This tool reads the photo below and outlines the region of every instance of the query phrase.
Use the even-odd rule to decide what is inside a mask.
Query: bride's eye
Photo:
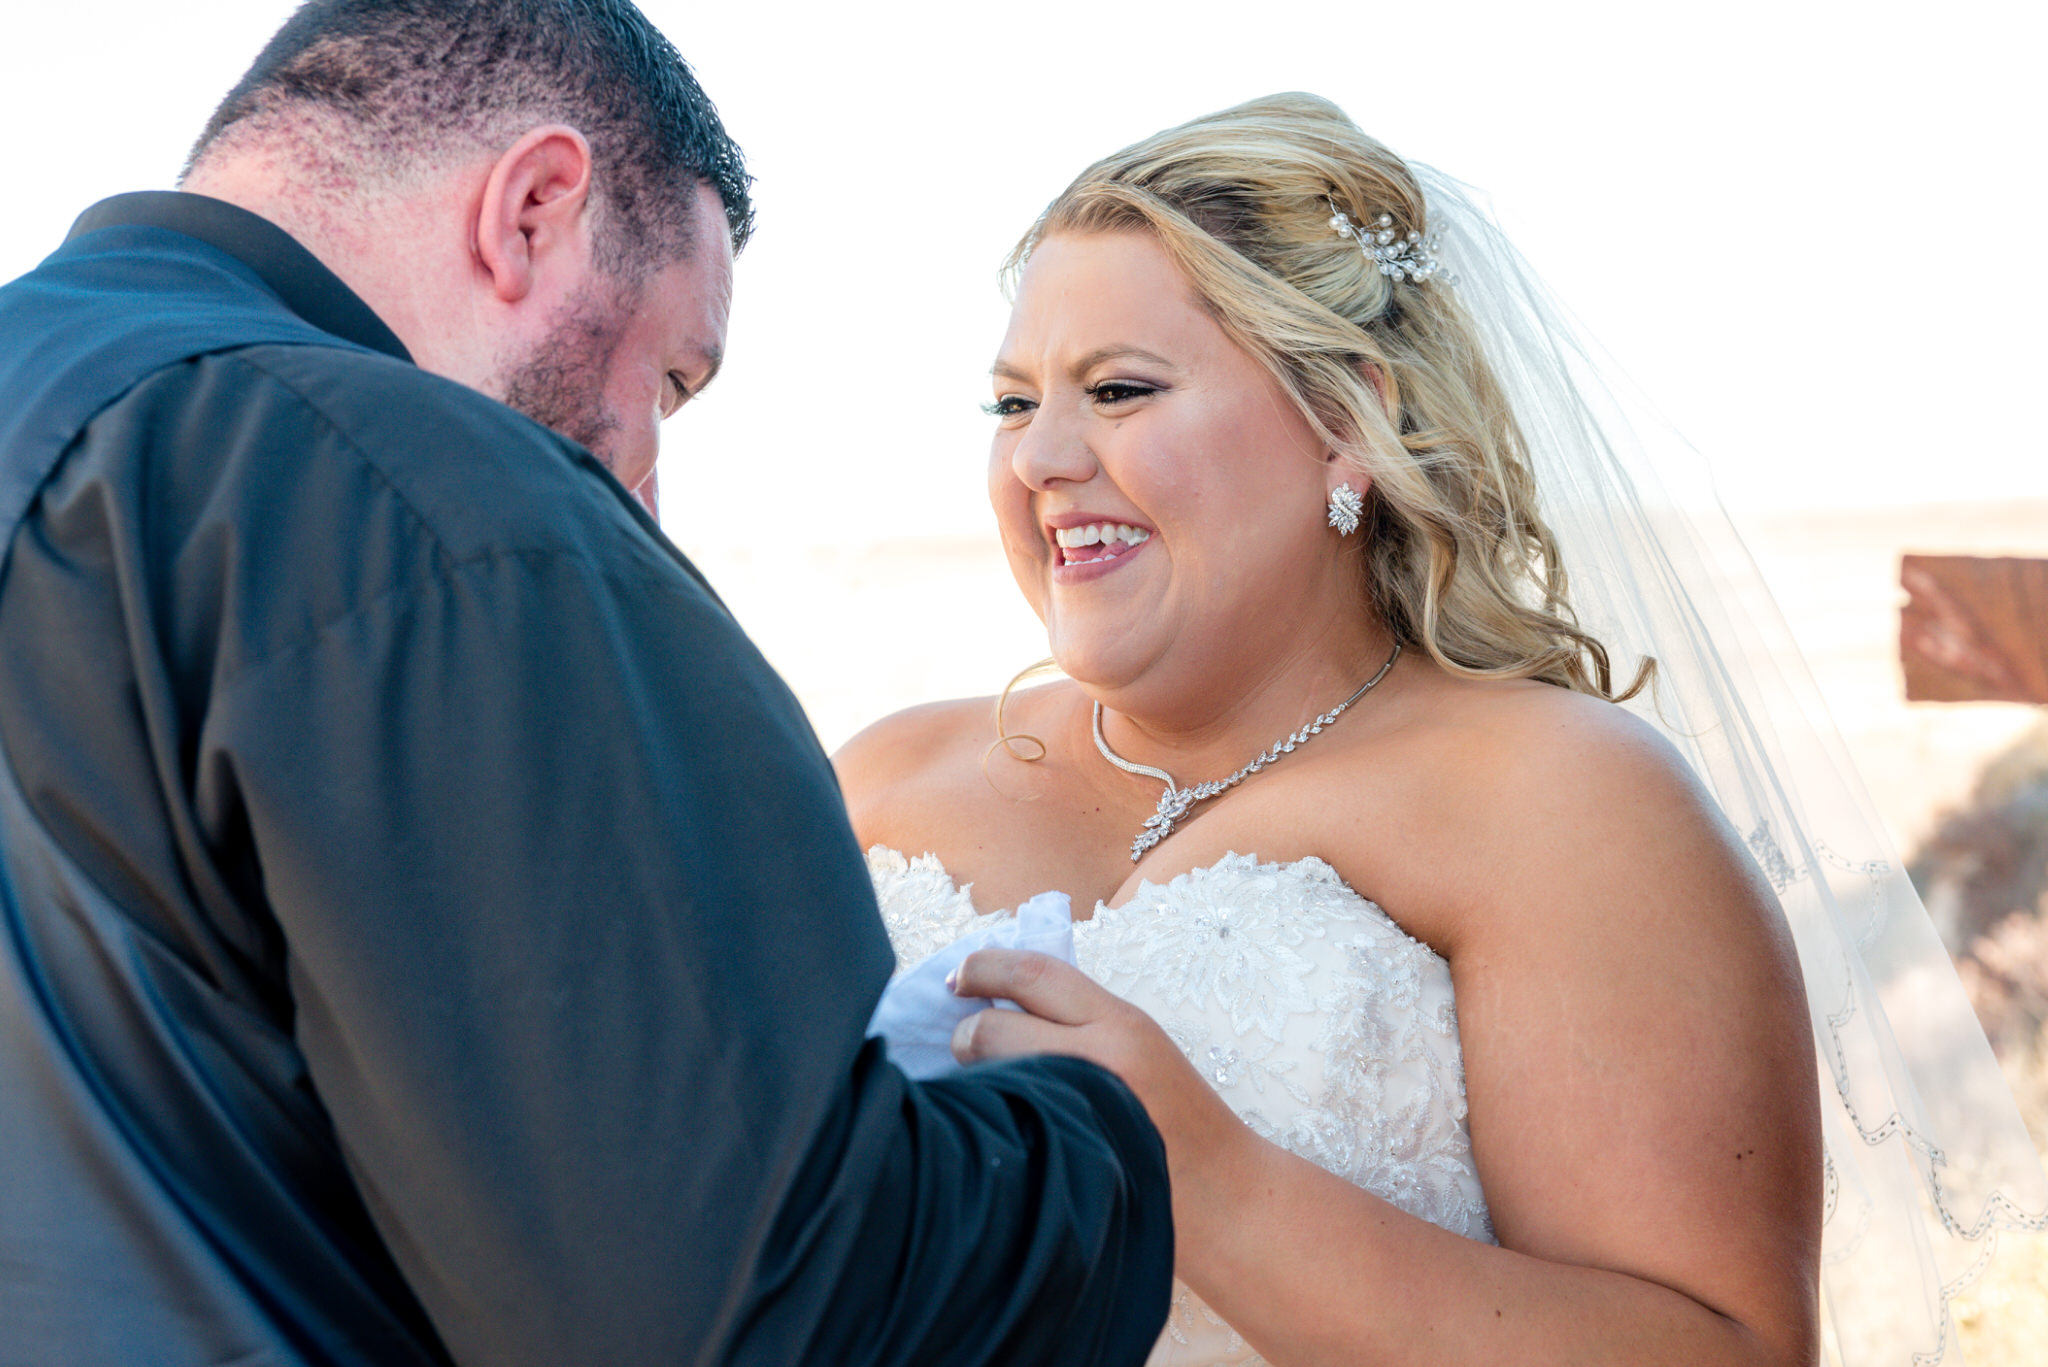
[[[981,405],[982,411],[993,418],[1006,419],[1019,416],[1031,410],[1035,406],[1031,401],[1015,395],[1004,395],[992,402]]]
[[[1100,405],[1114,405],[1159,393],[1156,387],[1130,382],[1106,381],[1087,388],[1085,392]]]

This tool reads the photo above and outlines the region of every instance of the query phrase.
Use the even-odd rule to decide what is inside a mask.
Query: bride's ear
[[[1359,464],[1334,446],[1325,446],[1321,453],[1324,470],[1326,496],[1333,494],[1338,487],[1347,485],[1362,498],[1370,493],[1373,479]],[[1347,419],[1329,423],[1338,439],[1348,438],[1353,442],[1364,442],[1364,438],[1354,431],[1346,431],[1352,425]]]
[[[1326,449],[1323,454],[1326,478],[1326,493],[1333,493],[1339,486],[1348,485],[1363,498],[1371,492],[1372,478],[1335,449]],[[1387,412],[1387,383],[1383,369],[1369,362],[1361,361],[1356,364],[1357,373],[1372,389],[1383,413]],[[1364,433],[1351,432],[1352,439],[1371,443]],[[1339,430],[1351,427],[1351,422],[1347,419],[1337,424]]]
[[[1379,401],[1381,409],[1384,413],[1388,408],[1386,377],[1381,368],[1368,362],[1360,362],[1357,367],[1359,374],[1372,388]]]
[[[1348,486],[1363,498],[1370,493],[1373,482],[1371,476],[1360,470],[1357,466],[1334,451],[1326,451],[1324,456],[1326,497],[1335,493],[1339,486]]]

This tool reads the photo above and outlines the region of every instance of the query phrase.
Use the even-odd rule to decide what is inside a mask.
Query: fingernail
[[[957,993],[958,968],[947,974],[944,980],[944,985],[949,991]]]

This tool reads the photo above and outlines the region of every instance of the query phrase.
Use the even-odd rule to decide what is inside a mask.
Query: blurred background
[[[2047,192],[2039,175],[2048,10],[2036,3],[1960,0],[1935,13],[1906,3],[1734,0],[1711,6],[1438,0],[1426,6],[1003,4],[704,4],[642,0],[697,70],[758,175],[759,234],[739,263],[728,363],[716,385],[668,426],[661,472],[663,519],[797,689],[828,746],[885,712],[926,698],[988,693],[1042,652],[1036,624],[1009,584],[984,501],[987,369],[1006,317],[995,268],[1038,209],[1086,162],[1160,127],[1261,93],[1302,88],[1334,98],[1385,143],[1479,187],[1536,269],[1711,466],[1722,498],[1770,583],[1900,851],[1929,895],[1960,903],[1952,945],[2036,1131],[2048,1140],[2048,931],[2048,737],[2041,709],[2006,703],[1907,704],[1896,659],[1901,552],[2048,555],[2048,441],[2039,422],[2048,352]],[[0,280],[19,274],[56,245],[76,212],[107,193],[171,185],[205,117],[292,6],[284,0],[211,0],[203,7],[122,1],[13,11],[0,30],[0,113],[14,188],[0,224]],[[1972,1362],[2027,1362],[2048,1337],[2048,1255],[2006,1263],[1957,1304]]]

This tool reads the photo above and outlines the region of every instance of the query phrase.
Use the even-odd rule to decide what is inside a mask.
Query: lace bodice
[[[1160,885],[1145,882],[1122,907],[1103,906],[1075,926],[1076,959],[1090,977],[1149,1012],[1253,1131],[1421,1218],[1469,1237],[1492,1241],[1491,1225],[1471,1154],[1449,965],[1316,858],[1276,865],[1233,854]],[[1007,913],[979,913],[937,860],[876,846],[867,861],[900,968]],[[1177,1285],[1170,1319],[1147,1367],[1206,1367],[1262,1360],[1186,1287]]]

